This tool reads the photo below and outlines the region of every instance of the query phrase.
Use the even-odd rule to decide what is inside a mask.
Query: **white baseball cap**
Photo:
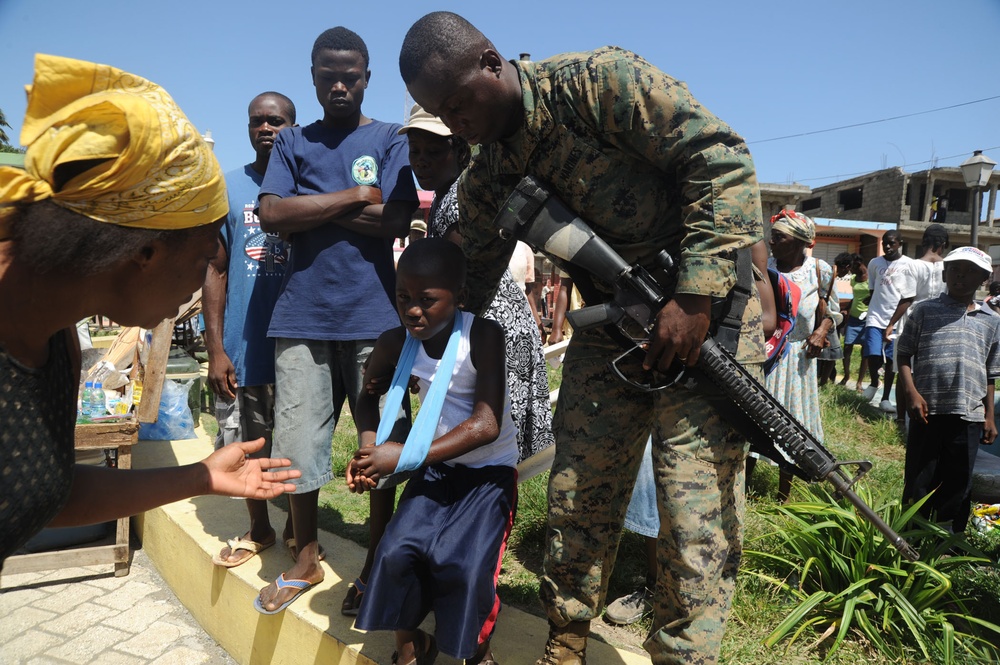
[[[964,246],[953,249],[943,258],[944,262],[961,261],[969,261],[987,272],[992,273],[993,271],[992,259],[989,255],[976,247],[968,246]]]
[[[414,104],[412,108],[408,119],[405,125],[398,130],[398,134],[403,135],[412,129],[420,129],[440,136],[447,137],[452,135],[451,130],[437,117],[432,115],[426,111],[418,104]]]

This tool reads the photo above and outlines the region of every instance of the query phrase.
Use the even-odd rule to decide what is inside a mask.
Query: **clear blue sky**
[[[356,2],[221,0],[147,2],[143,0],[0,0],[0,104],[13,128],[12,143],[17,143],[25,106],[23,85],[31,81],[33,53],[44,52],[106,63],[146,77],[168,89],[200,131],[211,130],[223,169],[233,169],[253,158],[246,132],[246,105],[255,94],[271,89],[286,93],[297,105],[300,125],[321,117],[309,76],[311,42],[324,29],[342,24],[361,34],[370,48],[372,76],[363,107],[368,116],[401,123],[405,117],[405,90],[398,72],[398,50],[408,27],[426,12],[445,8],[460,13],[479,27],[508,59],[528,51],[535,60],[562,52],[613,44],[636,51],[674,77],[686,81],[696,97],[748,140],[762,182],[795,182],[816,186],[885,167],[902,166],[911,172],[937,166],[957,166],[977,148],[1000,162],[1000,98],[904,119],[778,141],[764,140],[931,110],[1000,95],[1000,84],[993,67],[1000,17],[999,0],[941,0],[811,2],[807,0],[719,0],[715,2],[554,0],[491,2]]]

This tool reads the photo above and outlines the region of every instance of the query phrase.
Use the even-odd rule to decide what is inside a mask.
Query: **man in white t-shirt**
[[[879,385],[878,370],[885,366],[883,390],[879,408],[890,413],[895,412],[895,406],[888,400],[895,375],[893,363],[893,329],[892,322],[897,312],[904,313],[914,299],[916,292],[916,279],[913,269],[914,260],[901,254],[901,239],[898,230],[890,230],[882,238],[884,255],[872,259],[868,267],[868,276],[871,293],[862,344],[862,356],[869,359],[870,384],[863,394],[870,400],[877,393]]]
[[[907,308],[898,307],[889,322],[889,329],[902,333],[909,313],[915,304],[936,297],[946,289],[943,277],[943,258],[949,245],[949,233],[941,224],[931,224],[925,229],[922,239],[921,247],[924,253],[920,258],[910,264],[915,282],[915,295]],[[897,423],[902,427],[905,422],[906,406],[905,394],[898,390],[896,407]],[[897,359],[893,357],[894,364]]]

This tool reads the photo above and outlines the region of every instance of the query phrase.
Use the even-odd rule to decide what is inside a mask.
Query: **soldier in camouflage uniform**
[[[456,14],[436,12],[419,20],[407,33],[400,56],[401,73],[413,98],[468,142],[483,146],[459,183],[460,228],[469,262],[469,308],[476,312],[489,301],[515,244],[500,238],[493,224],[497,211],[524,174],[541,179],[627,261],[652,269],[654,256],[663,248],[680,262],[675,298],[660,312],[644,365],[665,371],[676,357],[692,366],[710,326],[710,298],[726,296],[736,283],[735,253],[763,237],[758,185],[745,141],[692,98],[686,87],[633,53],[614,47],[557,56],[541,62],[507,62],[478,30]],[[549,487],[548,544],[540,590],[550,623],[549,641],[540,663],[584,663],[589,621],[600,616],[628,501],[650,431],[661,521],[653,629],[645,643],[654,663],[716,663],[741,554],[746,442],[723,423],[699,394],[678,387],[647,394],[625,385],[610,372],[607,364],[623,350],[601,330],[575,333],[567,351],[554,423],[556,451]],[[756,372],[764,358],[759,299],[753,297],[745,311],[737,358]]]

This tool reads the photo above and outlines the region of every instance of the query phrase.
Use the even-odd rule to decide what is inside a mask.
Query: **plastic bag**
[[[173,380],[165,379],[160,402],[158,420],[154,423],[141,423],[138,435],[139,440],[179,440],[196,438],[192,413],[188,405],[188,391]]]

